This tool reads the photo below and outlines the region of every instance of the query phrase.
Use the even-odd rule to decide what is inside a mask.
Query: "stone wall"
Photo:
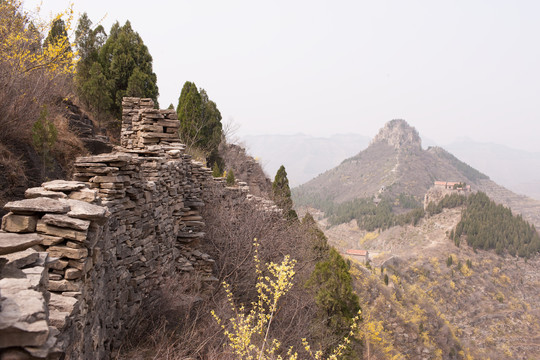
[[[199,244],[204,235],[204,222],[200,214],[205,191],[210,187],[223,189],[220,197],[232,192],[249,201],[257,200],[274,211],[276,207],[249,194],[247,185],[226,189],[223,180],[212,178],[211,171],[185,154],[177,134],[179,124],[174,111],[154,109],[151,99],[124,98],[121,147],[114,153],[78,158],[75,164],[76,172],[72,181],[55,180],[25,191],[25,200],[10,202],[4,208],[10,212],[3,218],[0,236],[0,359],[66,358],[71,359],[107,359],[113,349],[118,348],[142,306],[157,300],[169,274],[196,272],[203,288],[211,289],[217,280],[212,275],[213,260],[199,250]]]

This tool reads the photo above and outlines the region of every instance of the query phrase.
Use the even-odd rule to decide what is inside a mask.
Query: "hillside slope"
[[[294,192],[295,197],[300,204],[316,206],[312,199],[322,198],[329,201],[339,203],[358,198],[369,198],[379,193],[384,197],[392,199],[402,193],[409,194],[421,199],[425,193],[433,184],[434,180],[459,181],[474,185],[478,184],[481,179],[489,178],[462,162],[441,148],[435,147],[423,150],[418,132],[403,120],[392,120],[384,126],[372,141],[369,147],[355,156],[345,160],[338,166],[320,175],[307,183],[296,188]]]
[[[417,226],[398,226],[379,233],[369,233],[359,230],[353,222],[326,229],[329,242],[342,251],[348,248],[368,249],[372,257],[371,269],[367,270],[361,265],[357,265],[361,271],[356,271],[356,287],[370,323],[379,325],[381,336],[371,344],[373,354],[379,358],[391,358],[383,350],[392,344],[392,354],[399,353],[408,359],[440,358],[449,359],[463,358],[467,354],[480,359],[537,359],[540,355],[540,301],[538,294],[540,283],[540,256],[527,261],[508,256],[504,257],[497,256],[493,251],[474,251],[466,245],[456,247],[446,234],[460,221],[460,209],[445,209],[442,213],[422,220]],[[384,282],[385,274],[388,279],[388,286]],[[353,257],[349,257],[353,263],[358,261]]]

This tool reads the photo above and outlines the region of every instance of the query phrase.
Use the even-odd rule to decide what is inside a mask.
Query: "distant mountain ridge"
[[[293,135],[250,135],[242,138],[243,143],[251,155],[258,158],[271,180],[280,166],[284,165],[288,174],[290,186],[297,186],[311,179],[315,176],[337,165],[344,159],[354,155],[369,145],[370,137],[356,134],[337,134],[326,137],[317,137],[301,134]]]
[[[540,200],[540,153],[520,150],[515,149],[502,145],[490,143],[481,143],[470,140],[460,140],[444,146],[443,147],[476,168],[488,174],[491,179],[513,191]]]
[[[252,135],[246,136],[242,139],[250,154],[259,157],[261,163],[269,177],[273,177],[280,165],[285,165],[288,173],[291,186],[297,186],[336,166],[346,159],[354,156],[369,145],[371,137],[357,134],[334,135],[327,137],[315,137],[302,134],[290,135]],[[461,160],[487,175],[495,182],[515,192],[540,200],[540,153],[520,150],[498,144],[477,142],[469,139],[462,139],[445,145],[440,146],[451,153]],[[433,140],[421,136],[423,147],[438,146]]]

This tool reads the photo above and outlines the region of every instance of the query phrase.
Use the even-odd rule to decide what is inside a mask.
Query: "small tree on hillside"
[[[234,170],[231,170],[227,172],[226,180],[226,184],[230,186],[236,185],[235,184],[235,177],[233,171]]]
[[[297,218],[296,212],[292,209],[293,205],[289,183],[286,171],[284,166],[282,165],[278,170],[275,176],[274,181],[272,185],[273,193],[273,199],[277,206],[284,210],[288,217],[292,219]]]
[[[40,156],[42,161],[42,177],[45,177],[47,171],[52,165],[53,158],[51,152],[57,139],[57,130],[53,122],[48,119],[48,109],[44,106],[38,119],[32,127],[32,138],[34,147]]]
[[[194,148],[203,152],[209,167],[217,163],[221,170],[223,167],[223,161],[219,155],[218,149],[222,136],[221,114],[215,102],[209,99],[207,92],[203,89],[198,90],[195,83],[187,81],[184,85],[181,92],[177,109],[178,118],[180,122],[180,127],[179,131],[181,140],[186,144],[188,150]]]
[[[316,323],[325,325],[326,326],[318,328],[321,346],[327,354],[331,349],[347,332],[354,321],[355,316],[359,313],[360,309],[358,296],[354,293],[352,285],[352,278],[349,272],[349,266],[343,257],[333,248],[331,248],[325,260],[318,262],[310,278],[304,286],[315,290],[315,297],[319,312]],[[358,344],[353,343],[347,358],[359,358],[353,354]]]

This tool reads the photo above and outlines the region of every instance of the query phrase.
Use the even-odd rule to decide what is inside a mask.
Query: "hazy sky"
[[[225,121],[232,119],[240,125],[240,134],[304,133],[317,136],[351,132],[372,136],[389,120],[403,117],[423,135],[444,145],[463,135],[477,141],[499,143],[521,149],[540,152],[540,49],[538,36],[540,32],[540,1],[497,0],[355,1],[236,1],[232,0],[154,1],[75,0],[74,8],[77,13],[87,12],[94,23],[106,15],[102,23],[107,31],[116,19],[122,24],[129,19],[150,50],[158,79],[160,107],[165,108],[171,103],[176,106],[182,85],[187,79],[207,90],[209,97],[217,103]],[[42,15],[65,7],[70,0],[44,1]],[[25,0],[26,7],[31,8],[37,1]]]

